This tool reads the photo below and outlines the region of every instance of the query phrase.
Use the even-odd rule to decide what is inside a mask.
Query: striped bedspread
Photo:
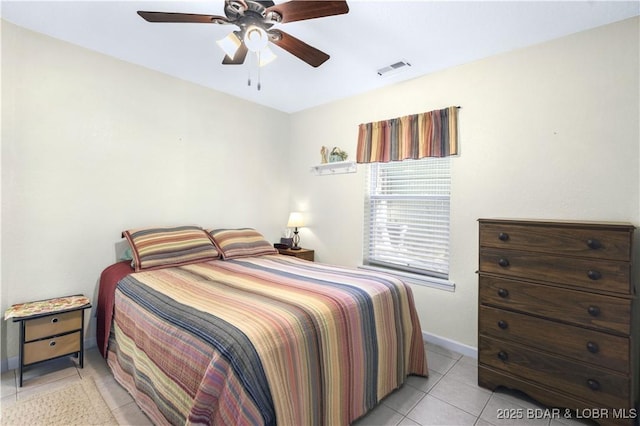
[[[401,385],[409,374],[428,375],[420,327],[410,288],[395,278],[385,275],[309,262],[288,256],[271,255],[231,260],[221,260],[131,274],[118,283],[115,294],[114,321],[111,331],[108,360],[116,378],[135,398],[155,424],[347,425],[375,406],[382,398]]]

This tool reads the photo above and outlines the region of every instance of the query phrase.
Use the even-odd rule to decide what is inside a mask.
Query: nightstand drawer
[[[79,331],[69,334],[24,344],[24,364],[26,365],[80,351],[81,347],[81,332]]]
[[[305,250],[305,252],[302,252],[294,256],[300,259],[302,259],[310,261],[314,261],[314,251],[310,250]]]
[[[314,261],[314,250],[307,249],[303,248],[296,250],[289,248],[279,249],[278,250],[280,254],[294,257],[310,261]]]
[[[82,311],[80,310],[59,314],[55,314],[43,317],[31,319],[25,322],[25,340],[26,342],[67,332],[81,329],[82,325]]]

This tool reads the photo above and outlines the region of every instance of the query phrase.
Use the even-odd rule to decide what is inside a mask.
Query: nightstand
[[[305,260],[314,261],[314,250],[306,249],[302,248],[298,250],[295,250],[287,248],[285,249],[278,249],[279,253],[284,255],[293,256],[297,258],[303,259]]]
[[[25,367],[53,359],[71,355],[77,356],[81,369],[83,365],[84,346],[83,342],[84,330],[84,310],[91,307],[89,299],[81,295],[63,297],[12,305],[5,314],[5,319],[12,318],[14,322],[20,322],[19,373],[19,387],[23,385],[23,371]]]

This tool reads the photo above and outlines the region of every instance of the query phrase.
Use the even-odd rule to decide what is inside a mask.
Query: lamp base
[[[291,248],[291,250],[299,250],[302,248],[299,246],[300,238],[300,237],[298,233],[299,232],[297,227],[295,227],[294,232],[293,241],[293,245]]]

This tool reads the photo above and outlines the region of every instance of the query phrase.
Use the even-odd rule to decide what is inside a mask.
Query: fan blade
[[[317,67],[321,65],[331,57],[329,55],[284,32],[280,30],[273,30],[269,32],[270,37],[270,41],[312,66]]]
[[[294,0],[280,4],[267,8],[266,13],[268,17],[270,12],[275,12],[283,18],[279,22],[284,23],[316,18],[343,14],[348,13],[349,9],[346,1],[331,1]]]
[[[248,48],[246,46],[244,42],[243,42],[238,49],[235,54],[233,58],[232,58],[227,55],[226,54],[224,58],[222,64],[229,65],[239,65],[243,64],[245,59],[248,52]]]
[[[161,12],[137,11],[138,15],[149,22],[174,23],[203,23],[226,24],[230,24],[229,20],[226,17],[214,15],[191,14],[183,13],[169,13]]]

